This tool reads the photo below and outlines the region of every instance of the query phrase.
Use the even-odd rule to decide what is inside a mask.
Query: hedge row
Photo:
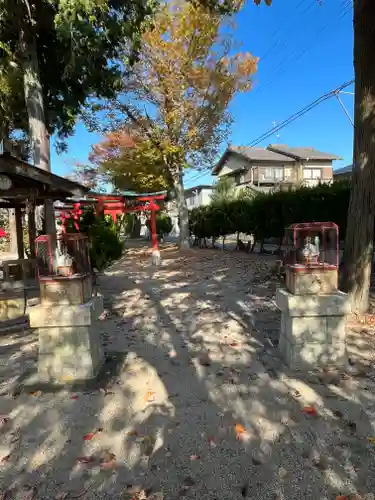
[[[191,234],[200,239],[209,238],[215,239],[238,233],[253,234],[256,240],[261,242],[268,238],[283,238],[285,227],[295,222],[332,221],[339,225],[341,239],[345,238],[346,222],[350,191],[350,185],[346,182],[338,182],[331,185],[323,184],[313,188],[302,188],[294,191],[280,192],[269,194],[260,194],[252,199],[244,199],[225,202],[218,202],[205,207],[193,209],[190,215],[190,226]]]

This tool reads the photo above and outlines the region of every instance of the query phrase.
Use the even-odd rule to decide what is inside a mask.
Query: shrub
[[[118,227],[113,221],[111,217],[107,217],[102,215],[95,215],[94,209],[90,207],[89,209],[85,210],[79,221],[79,231],[88,235],[89,240],[91,265],[99,270],[102,270],[107,267],[115,260],[121,257],[124,247],[123,243],[120,239]],[[67,232],[76,232],[75,226],[70,219],[67,225]]]
[[[349,202],[350,190],[349,182],[338,182],[331,185],[322,184],[312,188],[303,188],[292,191],[283,191],[267,194],[259,194],[253,198],[238,199],[231,201],[224,201],[195,209],[190,213],[190,230],[198,239],[211,238],[215,239],[237,233],[254,234],[257,241],[262,241],[266,238],[282,238],[286,227],[293,223],[299,222],[332,221],[339,225],[341,239],[345,237],[347,211]]]
[[[172,222],[170,217],[166,214],[160,213],[162,214],[157,214],[156,219],[156,227],[157,235],[162,238],[170,233],[172,229]],[[150,226],[150,219],[148,219],[147,222],[147,226],[149,230],[150,231],[151,231]]]

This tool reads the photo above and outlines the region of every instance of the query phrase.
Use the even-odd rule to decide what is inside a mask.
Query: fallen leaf
[[[77,463],[87,464],[91,463],[95,461],[95,458],[92,456],[81,456],[76,459]]]
[[[235,431],[236,439],[240,439],[241,434],[243,434],[247,432],[245,427],[241,424],[236,423],[234,427]]]
[[[7,424],[8,423],[10,419],[9,417],[5,415],[1,415],[0,418],[0,424],[3,425]]]
[[[211,448],[215,448],[217,445],[215,441],[215,438],[213,437],[208,437],[208,442]]]
[[[136,430],[135,430],[128,432],[127,435],[133,437],[138,437],[139,434],[138,433]]]
[[[68,497],[68,493],[66,492],[61,492],[56,496],[56,500],[64,500]]]
[[[38,390],[34,392],[31,392],[31,396],[32,395],[35,397],[40,397],[42,395],[42,391]]]
[[[11,457],[11,454],[9,454],[7,455],[2,457],[0,460],[1,463],[4,463],[9,461]]]
[[[193,461],[200,460],[201,456],[200,458],[200,455],[194,454],[190,456],[190,461]]]
[[[101,468],[107,470],[111,470],[116,468],[117,466],[116,460],[112,460],[110,461],[101,463]]]
[[[116,394],[114,392],[109,390],[105,388],[100,388],[100,393],[101,391],[104,395],[104,397],[109,396],[107,395],[112,395]]]
[[[149,399],[152,399],[155,394],[156,393],[152,391],[148,391],[146,395],[145,394],[144,399],[147,402],[151,400]]]
[[[111,462],[115,460],[116,460],[116,455],[113,453],[109,451],[104,451],[101,456],[100,458],[100,462],[103,464]]]
[[[246,431],[245,427],[241,424],[237,424],[239,423],[235,424],[235,432],[237,433],[241,433],[246,432]]]
[[[317,412],[315,408],[311,406],[307,406],[303,408],[303,412],[308,415],[313,416],[317,416]]]
[[[338,495],[340,496],[336,496],[336,500],[350,500],[350,497],[346,495]]]
[[[71,397],[72,400],[77,400],[78,398],[78,396],[76,395],[74,395],[72,396]]]
[[[207,367],[211,365],[211,360],[208,354],[204,354],[198,358],[199,363],[202,367],[203,366]]]
[[[89,440],[93,439],[95,435],[96,434],[91,432],[87,434],[86,434],[83,439],[86,441]]]

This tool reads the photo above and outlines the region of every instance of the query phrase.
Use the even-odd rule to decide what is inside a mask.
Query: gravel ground
[[[375,383],[369,348],[373,343],[373,327],[368,322],[352,324],[348,343],[354,360],[348,373],[311,373],[298,378],[283,366],[277,355],[278,315],[273,300],[278,283],[271,273],[273,258],[209,250],[194,250],[179,254],[169,245],[164,249],[162,266],[156,269],[151,266],[148,252],[142,249],[129,250],[124,258],[100,277],[100,292],[105,296],[106,316],[100,324],[108,360],[99,387],[88,391],[26,392],[21,383],[36,366],[37,340],[31,331],[0,338],[0,490],[6,499],[165,499],[238,500],[242,499],[329,500],[344,494],[370,500],[375,490]]]

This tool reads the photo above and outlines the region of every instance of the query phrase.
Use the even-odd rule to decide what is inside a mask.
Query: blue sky
[[[250,0],[237,17],[236,39],[242,43],[241,50],[250,52],[260,58],[258,72],[254,75],[253,90],[247,94],[238,95],[229,107],[234,119],[230,140],[233,145],[247,145],[263,133],[273,127],[273,122],[281,122],[326,92],[353,78],[353,61],[352,57],[353,43],[351,0],[273,0],[272,7],[255,6]],[[335,98],[330,98],[293,123],[259,145],[263,147],[276,142],[297,146],[309,146],[344,157],[342,161],[336,162],[335,168],[351,163],[352,157],[353,127]],[[75,135],[68,140],[68,153],[59,156],[52,150],[52,170],[61,175],[69,174],[75,161],[86,162],[91,145],[99,140],[100,136],[88,133],[82,124],[78,124]],[[213,183],[210,174],[203,175],[192,171],[186,175],[185,186],[190,187],[198,184]],[[342,100],[352,117],[354,100],[352,95],[341,95]],[[345,90],[353,91],[353,86]]]

